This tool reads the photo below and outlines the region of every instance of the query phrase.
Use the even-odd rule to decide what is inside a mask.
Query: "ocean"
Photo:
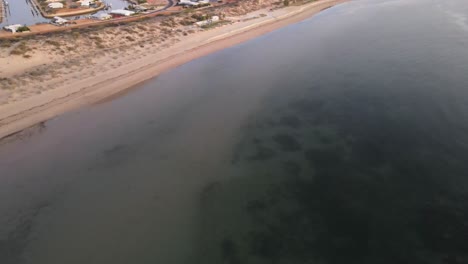
[[[2,264],[147,263],[259,264],[306,263],[334,264],[349,263],[389,264],[402,263],[468,263],[468,51],[468,2],[460,0],[433,1],[421,0],[359,0],[332,7],[309,19],[191,62],[161,75],[117,98],[57,117],[0,144],[0,259]]]

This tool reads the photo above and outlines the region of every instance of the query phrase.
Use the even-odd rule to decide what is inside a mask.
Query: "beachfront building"
[[[64,5],[62,3],[58,2],[51,2],[53,3],[49,3],[48,6],[49,8],[56,9],[64,8]]]
[[[135,14],[135,12],[128,10],[121,9],[111,10],[110,15],[114,18],[123,17],[127,17]]]
[[[3,30],[9,31],[13,33],[16,33],[19,28],[23,27],[23,25],[19,24],[13,24],[15,25],[11,25],[3,27],[5,29]]]
[[[210,1],[208,0],[179,0],[177,4],[178,5],[185,7],[199,7],[209,5]]]
[[[198,2],[187,0],[180,0],[178,4],[178,5],[183,6],[198,6],[199,4]]]
[[[219,17],[218,16],[214,16],[209,19],[202,21],[201,21],[195,23],[196,25],[201,27],[204,26],[214,23],[219,21]]]
[[[56,17],[55,16],[51,22],[52,24],[59,25],[65,25],[70,23],[71,22],[65,19],[57,16]]]
[[[82,0],[84,1],[80,1],[80,5],[83,7],[89,7],[90,5],[90,1],[86,0]]]

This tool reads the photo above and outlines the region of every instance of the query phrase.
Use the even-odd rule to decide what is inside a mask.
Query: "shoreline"
[[[324,0],[300,6],[285,7],[290,11],[279,16],[266,19],[260,22],[251,21],[240,27],[236,25],[229,25],[224,28],[217,28],[196,34],[206,37],[204,42],[189,43],[182,41],[166,50],[166,56],[148,56],[113,70],[111,74],[103,73],[53,89],[20,101],[0,106],[0,139],[6,138],[42,122],[46,121],[62,114],[79,108],[108,100],[134,88],[144,82],[157,76],[162,73],[204,56],[233,46],[291,24],[297,23],[333,6],[349,1],[350,0]],[[221,29],[230,30],[223,34]]]

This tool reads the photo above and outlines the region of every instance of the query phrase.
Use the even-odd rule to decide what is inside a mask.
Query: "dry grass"
[[[61,46],[61,45],[58,41],[52,40],[46,40],[45,43],[53,46],[57,48]]]
[[[3,48],[7,48],[11,47],[12,44],[10,40],[1,40],[0,43],[0,47]]]
[[[3,77],[0,77],[0,86],[2,90],[9,90],[14,88],[14,83],[12,79]]]
[[[26,43],[27,42],[21,42],[12,49],[14,50],[11,50],[10,55],[20,55],[25,56],[28,51],[31,51],[31,48],[28,47]]]

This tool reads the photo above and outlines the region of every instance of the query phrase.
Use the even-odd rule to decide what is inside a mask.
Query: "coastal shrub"
[[[180,25],[187,26],[191,25],[195,22],[189,18],[185,18],[179,22]]]
[[[138,32],[129,27],[124,27],[122,28],[121,29],[121,30],[129,33],[136,33]]]
[[[126,36],[126,39],[129,41],[135,41],[135,39],[134,38],[130,36]]]
[[[284,0],[283,3],[285,6],[289,6],[290,2],[289,0]]]
[[[26,26],[22,26],[20,27],[15,31],[20,32],[26,32],[31,30]]]
[[[10,53],[10,55],[25,55],[28,51],[32,50],[30,48],[26,46],[25,42],[22,42],[16,46]]]
[[[102,39],[98,36],[91,36],[88,38],[97,42],[102,42]]]
[[[72,34],[72,37],[76,39],[77,38],[80,36],[80,32],[76,31],[72,31],[71,36]]]
[[[141,30],[145,30],[146,32],[147,28],[147,27],[142,25],[138,25],[137,28]]]
[[[161,33],[167,35],[171,35],[172,31],[166,28],[163,28],[161,31]]]
[[[162,25],[160,26],[169,27],[171,26],[171,22],[170,24],[167,20],[163,20],[160,24]]]
[[[56,41],[52,40],[46,40],[46,44],[49,44],[53,46],[58,47],[60,46],[60,43]]]
[[[5,86],[7,87],[13,84],[13,82],[10,78],[4,77],[0,77],[0,84],[2,84],[5,88]]]
[[[0,41],[0,47],[5,48],[7,48],[11,46],[11,42],[8,40],[4,40]]]
[[[29,71],[28,74],[33,77],[35,77],[43,75],[48,71],[46,69],[36,68],[36,69]]]
[[[207,15],[203,14],[199,14],[195,13],[196,14],[192,14],[191,18],[192,16],[192,18],[197,20],[198,21],[202,21],[208,19]]]

